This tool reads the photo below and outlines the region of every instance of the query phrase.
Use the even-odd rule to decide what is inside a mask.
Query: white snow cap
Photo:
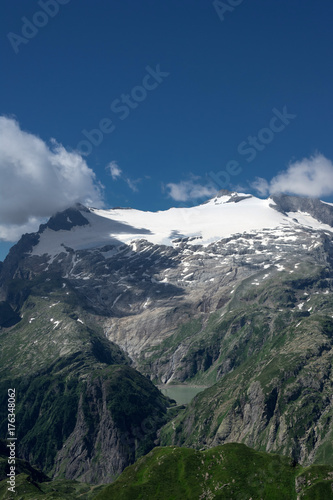
[[[148,212],[132,209],[117,208],[106,210],[90,208],[90,210],[81,212],[89,224],[82,226],[76,226],[69,230],[54,231],[48,227],[41,235],[39,243],[34,247],[32,254],[37,255],[47,254],[54,255],[64,251],[64,245],[75,250],[96,248],[111,244],[129,243],[134,240],[144,239],[156,244],[176,246],[178,238],[191,237],[190,244],[197,244],[206,245],[237,233],[241,233],[281,227],[302,227],[325,230],[333,233],[333,228],[327,224],[323,224],[307,213],[303,212],[299,213],[293,212],[285,214],[274,209],[274,203],[272,199],[260,199],[244,193],[229,193],[223,192],[205,203],[198,206],[187,208],[171,208],[164,211]]]

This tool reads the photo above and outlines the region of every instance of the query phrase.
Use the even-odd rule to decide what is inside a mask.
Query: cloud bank
[[[317,197],[317,198],[333,194],[333,163],[321,154],[317,154],[308,159],[306,158],[290,164],[287,170],[281,172],[270,181],[262,178],[256,178],[251,185],[259,194],[263,195],[281,193],[293,194],[302,196]]]
[[[79,153],[67,151],[63,146],[52,139],[49,146],[40,138],[21,129],[19,123],[14,119],[0,115],[0,239],[11,241],[16,241],[22,233],[37,230],[39,222],[58,211],[66,208],[77,202],[98,207],[103,206],[102,186],[98,184],[95,174],[88,166]]]
[[[188,180],[186,181],[182,181],[178,183],[168,183],[166,186],[169,196],[176,201],[182,202],[186,202],[191,200],[195,200],[206,197],[214,196],[218,190],[212,185],[208,184],[204,185],[192,180]]]

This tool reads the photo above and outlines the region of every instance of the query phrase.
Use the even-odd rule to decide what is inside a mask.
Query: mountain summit
[[[79,204],[53,216],[48,223],[40,226],[38,244],[33,246],[32,255],[41,255],[46,254],[54,256],[60,253],[67,247],[75,251],[85,249],[100,248],[106,245],[119,245],[137,240],[145,240],[153,244],[173,246],[182,239],[193,245],[198,244],[206,246],[223,238],[229,237],[235,234],[254,232],[266,229],[296,230],[300,228],[330,230],[333,226],[333,206],[319,200],[281,195],[277,195],[264,200],[242,193],[234,193],[223,190],[213,198],[201,205],[189,208],[172,208],[166,211],[146,212],[133,209],[125,209],[117,208],[106,210],[87,208]]]

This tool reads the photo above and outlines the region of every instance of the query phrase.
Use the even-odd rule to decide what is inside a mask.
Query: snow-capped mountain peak
[[[216,196],[201,205],[187,208],[171,208],[164,211],[152,212],[129,209],[114,208],[107,210],[88,208],[79,205],[52,217],[46,225],[42,226],[39,232],[39,242],[32,250],[32,255],[58,255],[66,247],[76,250],[100,248],[106,245],[117,245],[143,239],[154,244],[173,246],[181,239],[187,239],[189,244],[198,244],[206,246],[221,239],[237,234],[260,231],[264,229],[304,228],[318,230],[333,231],[333,207],[318,200],[279,195],[266,199],[260,199],[248,194],[222,191]]]

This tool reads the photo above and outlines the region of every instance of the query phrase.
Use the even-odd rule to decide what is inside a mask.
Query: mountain
[[[263,200],[246,194],[223,191],[207,202],[193,208],[174,208],[156,213],[127,209],[98,210],[77,205],[55,215],[34,234],[24,235],[0,267],[0,381],[2,398],[6,397],[8,384],[18,387],[17,414],[20,456],[41,468],[50,476],[104,484],[115,479],[123,469],[158,444],[208,448],[229,442],[241,442],[260,451],[282,453],[305,466],[315,463],[333,464],[332,356],[333,334],[333,206],[319,200],[279,195]],[[207,386],[187,407],[177,406],[161,394],[154,384]],[[2,409],[0,430],[6,435],[6,415]]]

